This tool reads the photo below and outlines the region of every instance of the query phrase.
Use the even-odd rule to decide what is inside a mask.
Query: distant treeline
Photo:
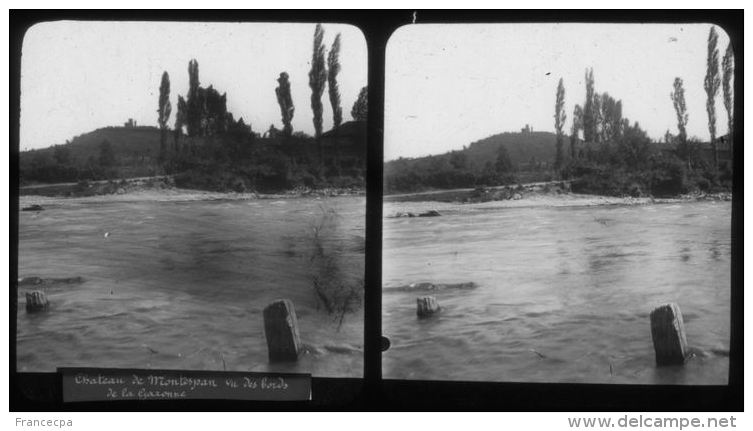
[[[505,146],[500,144],[497,148],[495,156],[484,163],[479,163],[469,158],[467,150],[450,152],[445,154],[414,159],[399,159],[385,164],[384,179],[384,193],[414,192],[433,189],[467,188],[482,185],[493,185],[508,184],[516,181],[516,168]]]
[[[262,138],[254,135],[228,133],[211,137],[184,139],[184,149],[170,159],[167,171],[175,173],[175,182],[177,187],[221,191],[247,191],[274,192],[299,188],[345,188],[362,189],[365,183],[365,158],[366,128],[364,122],[349,122],[317,139],[300,134]]]
[[[176,183],[181,187],[219,191],[248,191],[273,192],[301,187],[316,188],[330,187],[347,188],[362,188],[365,180],[365,159],[366,123],[353,121],[344,123],[337,129],[323,134],[320,139],[324,156],[320,160],[315,139],[299,132],[288,137],[280,135],[272,137],[230,131],[222,134],[199,137],[182,136],[180,151],[173,151],[167,161],[159,162],[160,130],[153,127],[112,127],[100,129],[75,138],[69,143],[45,149],[23,152],[20,156],[20,184],[73,182],[153,176],[167,173],[175,175]]]

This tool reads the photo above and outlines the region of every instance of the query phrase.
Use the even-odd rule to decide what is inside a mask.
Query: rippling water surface
[[[385,218],[383,229],[383,330],[393,345],[383,356],[384,377],[408,379],[618,383],[727,384],[730,325],[730,246],[731,206],[728,201],[634,206],[506,208],[443,204],[441,218]],[[688,341],[694,353],[685,367],[655,368],[648,313],[655,307],[670,300],[678,303],[683,313]],[[477,288],[418,292],[398,288],[416,282],[455,283],[475,281]],[[417,295],[435,295],[443,311],[432,319],[418,320],[415,314]],[[428,203],[386,203],[385,216],[400,210],[421,211]]]
[[[311,284],[313,231],[328,208],[338,214],[320,236],[335,255],[345,283],[360,283],[363,277],[365,200],[362,196],[324,199],[240,200],[175,202],[93,202],[62,200],[49,204],[39,213],[21,212],[19,218],[19,277],[39,276],[45,278],[84,277],[82,284],[56,284],[44,286],[52,307],[48,313],[25,314],[25,292],[36,287],[18,287],[17,367],[19,371],[53,371],[56,367],[75,366],[310,372],[318,376],[362,376],[363,312],[348,315],[338,331],[338,323],[317,305]],[[302,341],[311,346],[296,366],[269,366],[261,312],[268,303],[279,298],[290,298],[296,306]]]

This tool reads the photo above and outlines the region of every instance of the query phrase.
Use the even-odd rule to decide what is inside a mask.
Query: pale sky
[[[711,24],[458,24],[452,25],[418,24],[401,27],[390,38],[386,52],[385,113],[385,160],[442,153],[462,147],[491,135],[507,131],[518,132],[528,123],[537,131],[554,131],[554,107],[557,83],[561,77],[564,81],[567,119],[565,130],[569,133],[574,105],[583,103],[585,96],[584,72],[587,67],[593,67],[596,93],[606,92],[623,102],[623,116],[639,123],[653,139],[661,139],[667,129],[677,134],[676,116],[670,97],[675,77],[683,78],[689,116],[688,135],[709,140],[706,98],[703,83],[706,71],[707,39]],[[721,88],[716,102],[717,136],[727,132],[727,118]],[[717,27],[720,67],[729,39],[723,29]]]
[[[292,128],[314,134],[308,82],[315,24],[219,23],[133,22],[85,22],[59,21],[34,25],[26,34],[22,50],[20,138],[20,150],[47,147],[101,127],[121,125],[132,117],[141,125],[157,126],[157,106],[162,73],[166,70],[170,76],[172,113],[168,124],[174,125],[178,94],[186,96],[188,88],[188,62],[193,58],[198,60],[200,84],[227,93],[227,108],[235,117],[251,123],[254,131],[265,132],[271,123],[282,129],[280,110],[275,94],[279,72],[289,72],[295,112]],[[350,112],[361,88],[367,85],[367,47],[362,33],[354,26],[323,23],[327,53],[337,33],[341,33],[340,72],[338,77],[344,121],[351,120]],[[332,112],[326,87],[321,99],[324,106],[324,131],[332,128]]]

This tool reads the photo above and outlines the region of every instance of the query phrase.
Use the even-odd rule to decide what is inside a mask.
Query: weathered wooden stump
[[[682,315],[679,306],[675,303],[669,303],[656,308],[650,314],[652,337],[655,351],[656,363],[659,366],[674,365],[682,365],[685,361],[687,350],[687,343]]]
[[[422,297],[417,297],[417,316],[420,318],[425,318],[430,317],[436,313],[440,310],[440,308],[434,296],[426,296]]]
[[[299,335],[297,319],[293,303],[285,298],[271,303],[263,311],[265,334],[267,342],[269,362],[284,362],[297,361],[301,347]]]
[[[49,307],[49,303],[47,299],[45,294],[41,291],[26,292],[26,311],[29,313],[47,311]]]

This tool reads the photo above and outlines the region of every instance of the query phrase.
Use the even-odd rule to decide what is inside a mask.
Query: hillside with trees
[[[712,26],[707,43],[707,68],[703,86],[707,96],[706,110],[710,138],[708,142],[688,137],[686,129],[690,116],[687,109],[683,79],[677,76],[672,83],[668,106],[674,109],[677,120],[677,133],[666,132],[663,145],[650,139],[637,121],[633,123],[622,115],[622,102],[605,93],[596,93],[593,69],[585,69],[586,97],[582,108],[575,106],[571,139],[571,160],[555,174],[564,179],[572,179],[572,191],[607,195],[654,196],[669,196],[693,192],[711,192],[730,191],[732,186],[732,145],[733,115],[731,111],[731,80],[733,73],[733,51],[729,46],[722,62],[724,73],[720,74],[719,67],[718,36]],[[724,99],[729,121],[729,133],[722,137],[717,136],[715,100],[721,85],[724,89]],[[555,120],[558,114],[560,96],[558,90]],[[577,143],[581,129],[583,133],[583,143]]]
[[[156,175],[160,170],[158,159],[160,144],[160,132],[157,127],[105,127],[76,137],[64,144],[41,149],[22,152],[19,159],[20,177],[21,185],[40,183],[73,182],[81,180],[101,180],[111,178],[124,178]]]
[[[218,191],[257,192],[276,192],[300,188],[318,188],[363,189],[365,182],[367,88],[363,87],[351,110],[353,121],[344,121],[337,78],[340,73],[339,54],[341,39],[338,33],[327,57],[323,42],[324,28],[316,25],[309,83],[315,137],[293,129],[292,122],[295,113],[294,98],[290,85],[291,76],[285,71],[280,72],[274,94],[267,103],[277,103],[280,108],[282,129],[272,125],[264,133],[256,132],[241,118],[237,118],[227,109],[227,94],[209,85],[201,85],[198,61],[193,59],[188,62],[188,90],[178,96],[175,108],[170,103],[171,83],[167,70],[162,74],[156,106],[158,127],[136,127],[131,120],[123,127],[106,127],[81,135],[64,144],[20,153],[21,185],[112,180],[170,174],[178,187]],[[332,129],[327,130],[322,117],[325,107],[321,100],[326,87],[333,116]]]
[[[686,193],[729,192],[732,185],[732,134],[717,136],[715,99],[721,87],[728,120],[728,131],[733,131],[732,77],[734,73],[734,55],[731,46],[727,48],[719,70],[718,38],[712,26],[708,40],[707,72],[703,87],[707,95],[706,111],[710,140],[705,142],[687,136],[686,126],[689,119],[685,98],[684,81],[678,76],[668,87],[669,98],[666,109],[674,109],[677,119],[677,133],[666,132],[663,140],[652,140],[638,122],[623,117],[623,101],[606,92],[597,92],[593,68],[585,69],[585,99],[572,107],[571,127],[567,131],[564,126],[568,118],[566,86],[560,78],[554,97],[554,133],[532,131],[528,125],[519,133],[502,133],[474,142],[460,150],[424,157],[393,160],[385,164],[384,179],[385,193],[402,193],[428,190],[493,186],[536,181],[569,180],[573,192],[613,196],[673,196]]]
[[[527,128],[519,133],[506,132],[494,135],[472,143],[463,149],[442,154],[416,158],[402,158],[385,163],[385,193],[413,192],[436,189],[463,188],[509,184],[521,181],[551,180],[551,166],[555,153],[555,135],[549,132],[532,132]]]

